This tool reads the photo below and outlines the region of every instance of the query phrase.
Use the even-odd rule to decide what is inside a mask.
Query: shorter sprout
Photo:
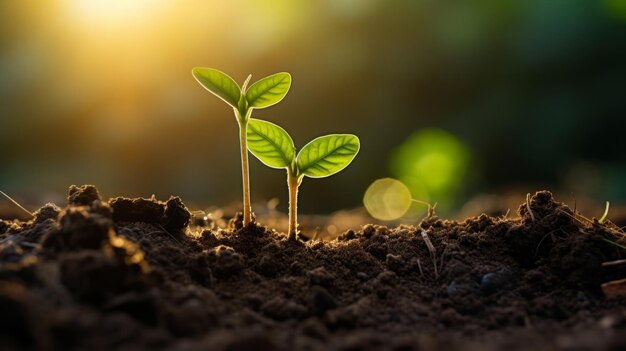
[[[605,210],[602,216],[599,220],[598,222],[601,224],[605,221],[608,215],[609,209],[610,204],[609,201],[606,201]]]
[[[332,134],[316,138],[304,146],[297,155],[293,141],[287,132],[279,126],[269,122],[250,118],[247,131],[248,147],[252,154],[269,167],[287,170],[289,194],[289,230],[288,235],[290,239],[295,239],[297,232],[297,197],[298,189],[304,176],[315,178],[327,177],[340,171],[349,165],[358,153],[360,146],[358,137],[350,134]]]

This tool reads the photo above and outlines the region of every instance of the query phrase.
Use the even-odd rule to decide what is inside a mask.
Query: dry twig
[[[421,235],[423,239],[425,242],[430,254],[432,262],[433,262],[435,278],[437,281],[438,277],[438,272],[437,263],[436,250],[429,237],[428,236],[427,232],[423,229],[421,231]]]
[[[34,215],[33,213],[29,211],[12,198],[8,195],[2,191],[0,191],[0,195],[1,194],[5,197],[22,210],[28,214],[32,217],[34,217]]]

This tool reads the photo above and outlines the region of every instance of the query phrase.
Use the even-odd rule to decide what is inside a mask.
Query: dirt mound
[[[495,218],[484,215],[458,222],[429,217],[418,226],[387,227],[374,225],[347,231],[334,241],[288,241],[284,235],[255,223],[243,228],[236,216],[227,229],[187,227],[192,216],[178,197],[167,200],[117,198],[104,202],[94,186],[71,187],[67,207],[43,206],[30,222],[0,222],[0,350],[44,349],[210,350],[504,350],[617,350],[626,348],[626,299],[605,299],[599,285],[626,275],[620,267],[603,267],[602,263],[623,258],[626,251],[614,244],[626,244],[622,232],[608,221],[589,220],[553,199],[549,192],[539,192],[519,208],[519,218]]]

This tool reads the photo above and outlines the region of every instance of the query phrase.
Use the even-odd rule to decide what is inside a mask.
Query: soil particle
[[[43,239],[42,246],[53,249],[58,251],[69,250],[92,249],[96,250],[101,248],[104,243],[109,239],[109,234],[115,233],[112,220],[100,214],[91,212],[85,207],[70,207],[64,210],[60,215],[58,229],[52,231]]]
[[[93,303],[100,303],[127,291],[141,290],[147,287],[149,267],[143,259],[143,253],[133,244],[120,237],[111,236],[111,243],[107,243],[99,250],[86,250],[78,252],[63,254],[60,261],[61,280],[70,291],[77,297]]]
[[[95,186],[91,185],[83,185],[81,186],[71,185],[69,189],[68,201],[70,205],[89,206],[95,201],[101,200],[99,192]]]
[[[264,303],[261,307],[261,311],[267,316],[274,319],[282,321],[293,318],[297,319],[302,317],[306,315],[307,309],[302,305],[294,301],[285,298],[283,297],[277,296]]]
[[[189,229],[190,213],[178,197],[167,200],[115,198],[104,202],[92,186],[71,187],[67,207],[43,206],[30,221],[0,222],[0,349],[235,350],[528,350],[621,350],[626,348],[626,298],[605,299],[599,287],[604,281],[623,278],[624,270],[602,267],[603,262],[625,258],[624,251],[606,241],[620,242],[620,229],[608,222],[589,221],[553,198],[549,192],[538,192],[518,208],[519,218],[496,218],[483,215],[456,222],[430,216],[417,226],[388,227],[367,224],[360,230],[348,230],[333,241],[297,242],[254,222],[243,228],[239,214],[225,230],[198,221]],[[425,230],[433,248],[428,248],[421,231]]]
[[[164,215],[164,205],[154,199],[135,198],[134,199],[119,197],[110,200],[109,204],[113,210],[113,219],[117,222],[133,222],[160,223]]]
[[[192,215],[178,197],[171,197],[166,203],[153,199],[136,198],[132,199],[128,198],[118,197],[111,200],[109,203],[113,211],[113,220],[116,222],[143,222],[162,226],[166,230],[171,232],[177,234],[189,224]]]
[[[224,245],[219,245],[208,251],[207,254],[209,265],[215,273],[216,276],[220,278],[227,278],[236,274],[242,270],[244,266],[244,258],[232,248]]]
[[[40,224],[45,223],[48,221],[56,221],[57,218],[61,211],[61,210],[58,206],[49,203],[45,205],[39,209],[34,213],[35,220],[34,221],[35,224]]]
[[[325,286],[330,286],[333,284],[333,280],[335,279],[334,275],[330,272],[324,267],[318,267],[307,272],[307,276],[308,276],[312,285],[316,285],[314,284]]]
[[[387,254],[385,263],[389,268],[390,269],[397,272],[398,271],[403,269],[406,265],[404,260],[401,255]]]
[[[171,197],[166,203],[164,215],[164,222],[163,226],[168,230],[175,231],[179,231],[184,228],[188,226],[190,221],[191,215],[189,211],[183,203],[179,197]]]

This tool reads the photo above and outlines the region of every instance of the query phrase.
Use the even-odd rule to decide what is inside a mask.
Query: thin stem
[[[19,208],[30,215],[32,217],[34,217],[34,214],[26,209],[15,200],[8,195],[2,191],[0,191],[0,194],[7,198],[9,200]]]
[[[247,226],[251,221],[251,205],[250,196],[249,173],[248,161],[247,142],[247,122],[242,120],[239,124],[240,136],[241,157],[242,165],[243,193],[243,227]]]
[[[601,224],[605,221],[608,215],[609,209],[610,204],[609,201],[606,201],[605,211],[604,212],[602,216],[599,220],[598,222]]]
[[[297,176],[293,175],[289,169],[288,171],[288,177],[289,199],[289,225],[288,238],[291,240],[295,240],[298,232],[297,215],[297,199],[298,189],[300,184],[300,180]]]

